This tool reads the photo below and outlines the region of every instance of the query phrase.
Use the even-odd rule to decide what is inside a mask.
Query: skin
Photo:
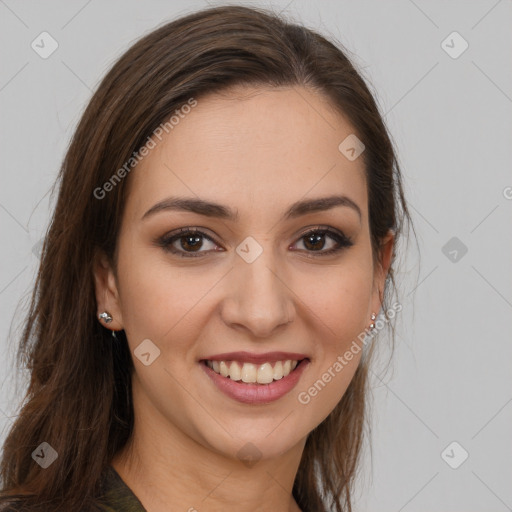
[[[130,185],[118,241],[116,270],[100,252],[94,266],[98,312],[107,311],[114,317],[108,328],[125,330],[131,351],[148,338],[162,351],[149,367],[134,356],[133,392],[135,427],[131,441],[115,458],[112,464],[149,512],[206,510],[247,512],[276,510],[299,511],[291,492],[307,435],[326,418],[345,393],[359,363],[361,351],[306,406],[296,399],[299,392],[308,390],[369,325],[372,312],[378,313],[394,240],[391,233],[383,240],[380,263],[375,266],[371,255],[366,182],[362,157],[350,162],[338,149],[338,144],[354,131],[346,119],[335,111],[326,98],[305,88],[236,88],[226,93],[201,97],[196,105],[129,175]],[[225,396],[214,386],[197,361],[208,355],[241,350],[258,353],[277,350],[305,353],[311,360],[295,389],[277,401],[261,405],[245,405]],[[180,211],[162,211],[141,221],[142,215],[156,203],[172,195],[211,200],[239,211],[236,222]],[[215,240],[202,239],[203,257],[186,258],[166,252],[155,240],[181,227],[198,227]],[[282,213],[295,201],[334,195],[347,195],[361,210],[361,219],[355,210],[342,206],[281,221]],[[303,235],[319,224],[337,229],[352,239],[353,245],[327,257],[318,254],[338,244],[328,236],[314,246],[307,246]],[[248,235],[256,239],[264,251],[253,263],[247,263],[234,250]],[[250,468],[237,458],[237,451],[249,442],[258,448],[262,458]],[[183,252],[191,248],[178,239],[172,245]]]

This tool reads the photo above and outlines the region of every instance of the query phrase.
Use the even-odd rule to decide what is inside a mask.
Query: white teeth
[[[283,365],[281,361],[277,361],[275,364],[274,369],[274,373],[273,378],[276,380],[281,380],[279,379],[283,378]]]
[[[260,365],[257,371],[257,382],[260,384],[267,384],[272,382],[274,377],[274,373],[272,367],[270,363],[265,363],[262,365]]]
[[[274,366],[269,362],[258,365],[251,363],[241,363],[234,361],[211,361],[206,361],[207,366],[217,373],[224,377],[228,377],[236,381],[242,381],[245,383],[269,384],[275,380],[279,380],[288,375],[297,367],[298,361],[294,360],[279,361],[275,362]]]
[[[242,381],[248,383],[255,383],[257,379],[257,366],[251,363],[244,363],[244,364],[241,371]]]
[[[220,374],[224,377],[228,377],[229,375],[229,369],[227,365],[224,361],[221,361],[220,364]]]
[[[241,380],[241,369],[239,365],[234,361],[233,361],[230,366],[229,373],[229,377],[233,380],[237,381]]]

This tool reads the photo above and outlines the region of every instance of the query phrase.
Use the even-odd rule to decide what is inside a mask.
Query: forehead
[[[197,105],[174,119],[173,128],[163,135],[161,141],[155,138],[156,146],[131,172],[127,208],[129,214],[139,217],[156,202],[170,195],[196,197],[228,205],[240,212],[241,217],[255,211],[276,218],[286,206],[304,197],[318,197],[338,193],[346,195],[358,203],[365,216],[367,207],[366,186],[363,158],[349,161],[338,149],[339,144],[355,131],[347,119],[337,111],[325,97],[304,88],[238,88],[198,98]]]

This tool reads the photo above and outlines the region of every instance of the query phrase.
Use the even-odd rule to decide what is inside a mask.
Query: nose
[[[241,258],[235,257],[234,269],[229,273],[229,282],[225,283],[226,294],[221,306],[221,316],[225,324],[232,328],[249,331],[253,337],[262,338],[271,336],[275,330],[293,321],[294,316],[293,293],[286,283],[286,276],[275,270],[274,260],[270,249],[266,249],[254,262],[248,263]]]

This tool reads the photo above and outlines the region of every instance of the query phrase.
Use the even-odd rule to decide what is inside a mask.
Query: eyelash
[[[189,234],[201,236],[217,245],[220,245],[211,237],[197,228],[188,227],[181,228],[176,232],[169,233],[157,240],[157,245],[161,247],[166,251],[184,258],[194,258],[201,257],[211,251],[202,251],[194,253],[175,249],[172,245],[175,241]],[[310,257],[322,257],[338,253],[354,244],[351,238],[326,226],[316,226],[299,237],[298,241],[315,234],[326,234],[336,242],[338,246],[326,251],[305,251],[308,253],[315,253],[307,256]]]

